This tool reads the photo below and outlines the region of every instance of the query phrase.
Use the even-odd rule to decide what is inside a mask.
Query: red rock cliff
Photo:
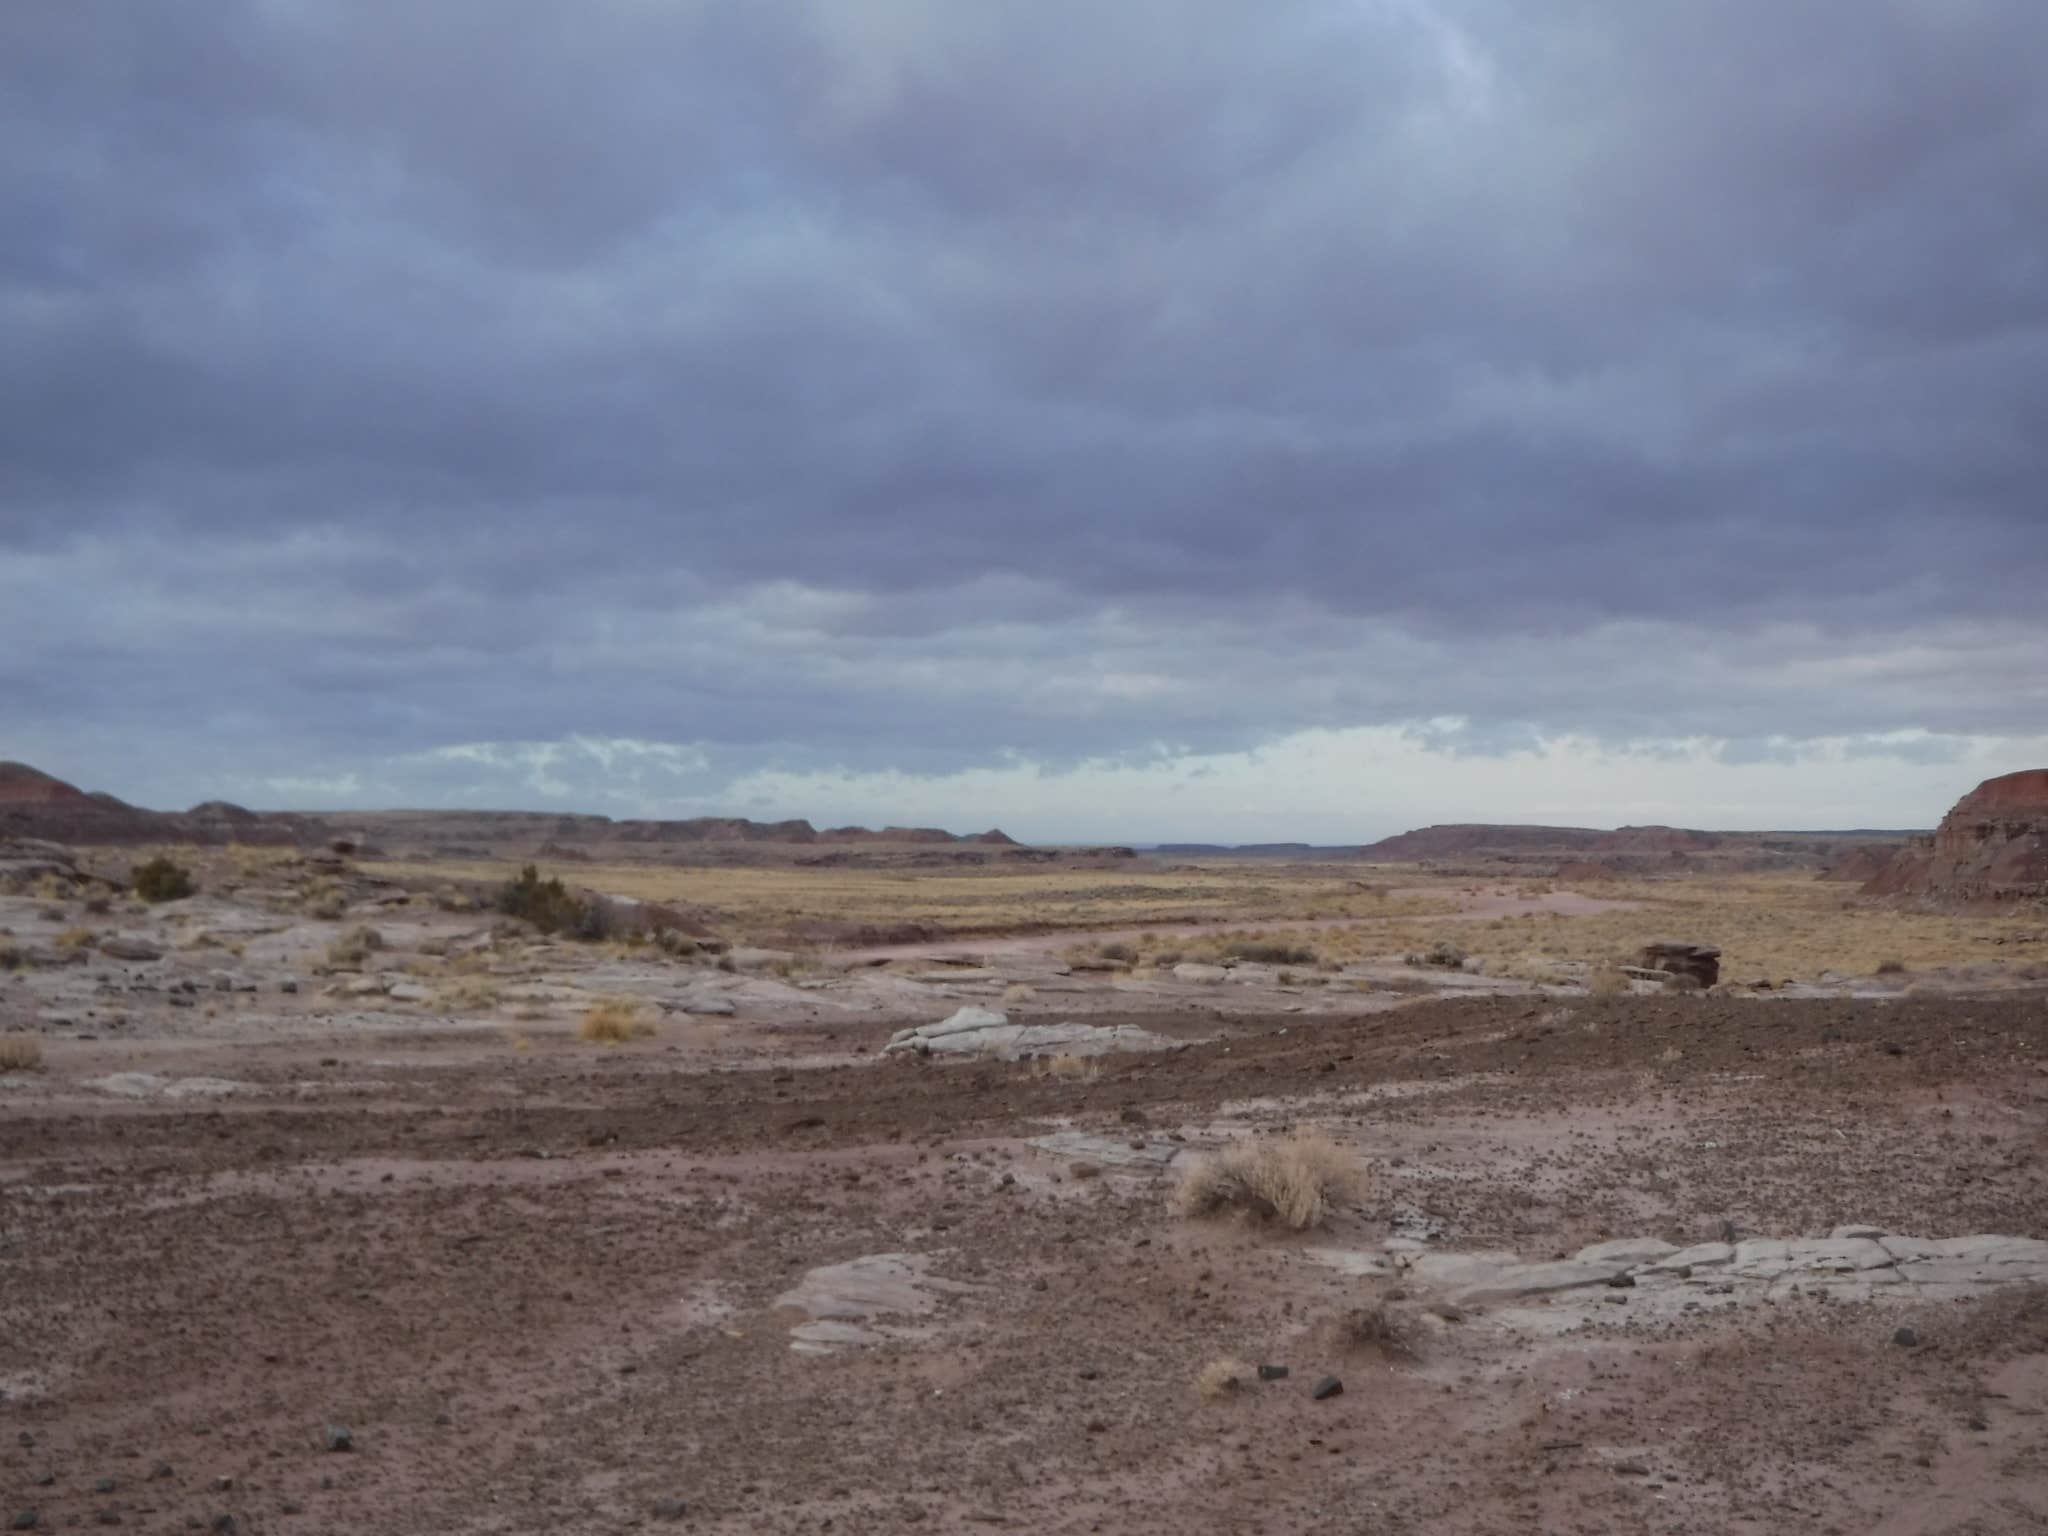
[[[1863,887],[1865,895],[1922,895],[1963,902],[2048,900],[2048,768],[2018,772],[1987,780],[1957,803],[1928,842],[1908,848]]]

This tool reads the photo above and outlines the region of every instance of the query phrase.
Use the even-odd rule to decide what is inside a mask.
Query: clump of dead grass
[[[1033,1000],[1036,996],[1035,988],[1025,983],[1014,983],[1005,988],[1001,1000],[1006,1003],[1014,1004]]]
[[[1359,1196],[1365,1185],[1364,1169],[1354,1153],[1314,1129],[1299,1129],[1286,1136],[1236,1142],[1218,1153],[1194,1158],[1172,1194],[1173,1208],[1184,1217],[1203,1217],[1234,1209],[1299,1230],[1322,1224],[1338,1201]]]
[[[359,966],[366,962],[371,954],[384,948],[385,942],[381,933],[374,927],[367,924],[360,924],[330,944],[327,953],[328,962],[335,966]]]
[[[89,949],[94,946],[97,936],[93,930],[80,926],[75,926],[61,933],[55,941],[58,947],[69,950]]]
[[[1211,1361],[1201,1369],[1196,1378],[1196,1389],[1204,1400],[1216,1401],[1244,1390],[1249,1387],[1256,1378],[1254,1369],[1235,1357],[1225,1357]]]
[[[42,1064],[42,1044],[36,1037],[24,1034],[0,1034],[0,1072],[40,1070]]]
[[[594,1043],[619,1044],[656,1033],[654,1024],[645,1017],[638,1004],[629,999],[607,999],[587,1011],[578,1027],[579,1038]]]
[[[1070,1053],[1061,1053],[1048,1057],[1041,1057],[1034,1062],[1033,1075],[1069,1082],[1094,1082],[1099,1078],[1101,1069],[1098,1061]]]
[[[1587,987],[1590,995],[1603,997],[1625,995],[1632,992],[1629,977],[1617,966],[1596,967],[1588,977]]]
[[[449,1011],[482,1011],[495,1007],[500,999],[502,990],[498,981],[488,976],[465,974],[446,979],[436,990],[434,1003],[437,1008]]]

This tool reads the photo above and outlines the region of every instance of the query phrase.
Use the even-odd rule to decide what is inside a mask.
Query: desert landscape
[[[2041,0],[1118,0],[188,0],[0,2],[0,1532],[258,1536],[2048,1536],[2048,5]]]
[[[163,825],[14,764],[0,870],[0,1482],[15,1529],[444,1532],[682,1528],[711,1531],[2014,1531],[2048,1519],[2048,772],[1978,789],[1931,836],[1727,838],[1690,863],[1681,836],[1608,835],[1650,866],[1603,865],[1579,837],[1467,829],[1315,858],[1041,849],[918,837],[791,837],[618,838],[609,826],[531,828],[466,819],[211,815],[236,835],[159,843]]]

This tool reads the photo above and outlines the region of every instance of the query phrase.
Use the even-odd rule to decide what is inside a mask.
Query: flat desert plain
[[[494,909],[509,864],[180,849],[198,893],[155,905],[51,875],[0,899],[0,1515],[18,1528],[328,1533],[702,1532],[2012,1532],[2048,1524],[2048,916],[1939,914],[1858,901],[1806,874],[1567,883],[1442,877],[1345,861],[1029,870],[696,869],[591,863],[542,870],[630,919],[589,941],[542,933]],[[1622,969],[1660,938],[1718,945],[1719,984],[1686,991]]]

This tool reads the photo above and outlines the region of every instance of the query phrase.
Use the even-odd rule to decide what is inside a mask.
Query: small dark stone
[[[36,1442],[32,1434],[28,1430],[24,1430],[19,1433],[17,1438],[20,1445],[26,1448],[34,1446]]]
[[[323,1430],[323,1443],[326,1450],[333,1453],[346,1453],[353,1451],[353,1441],[351,1431],[344,1426],[329,1423]]]
[[[659,1520],[670,1521],[682,1520],[687,1515],[688,1509],[686,1501],[678,1498],[665,1498],[656,1501],[652,1508],[653,1517]]]
[[[1615,1469],[1618,1475],[1648,1477],[1650,1470],[1646,1465],[1639,1461],[1627,1461],[1617,1465]]]
[[[116,1480],[110,1477],[102,1477],[94,1483],[94,1492],[101,1494],[106,1494],[114,1492],[116,1488]]]
[[[1341,1380],[1333,1376],[1326,1376],[1317,1382],[1312,1389],[1311,1395],[1314,1400],[1325,1400],[1342,1394],[1344,1390]]]
[[[1619,1289],[1636,1288],[1637,1281],[1633,1274],[1622,1273],[1612,1276],[1606,1283],[1611,1288]]]
[[[1257,1373],[1260,1380],[1278,1380],[1287,1378],[1291,1372],[1287,1365],[1263,1364],[1258,1367]]]
[[[1899,1347],[1908,1348],[1916,1347],[1920,1341],[1914,1328],[1902,1326],[1896,1330],[1892,1338],[1892,1342]]]
[[[1092,1434],[1099,1434],[1107,1431],[1108,1425],[1103,1419],[1093,1419],[1086,1426],[1087,1431]]]
[[[1080,1380],[1091,1381],[1098,1379],[1099,1374],[1098,1368],[1090,1367],[1080,1369],[1077,1374]]]
[[[218,1536],[233,1536],[237,1529],[237,1523],[234,1516],[229,1513],[221,1513],[216,1515],[211,1524],[210,1528]]]
[[[169,1479],[175,1475],[170,1463],[159,1461],[153,1466],[149,1476],[151,1480],[158,1480]]]
[[[1989,1428],[1988,1421],[1980,1414],[1973,1414],[1967,1422],[1968,1428],[1975,1432],[1986,1432]]]
[[[54,1472],[46,1471],[35,1479],[35,1485],[39,1487],[47,1487],[54,1486],[57,1480]]]
[[[117,1526],[123,1523],[122,1518],[118,1511],[110,1508],[98,1511],[95,1518],[97,1524],[104,1526]]]
[[[31,1509],[24,1509],[16,1514],[10,1524],[10,1529],[16,1531],[34,1530],[40,1528],[40,1517],[38,1511]]]

